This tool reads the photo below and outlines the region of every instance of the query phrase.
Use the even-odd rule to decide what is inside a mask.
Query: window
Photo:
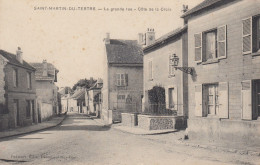
[[[246,80],[241,82],[241,87],[242,85],[241,91],[241,95],[242,95],[241,99],[242,107],[242,119],[248,120],[252,120],[257,119],[260,117],[260,79],[256,79],[258,80]]]
[[[243,43],[242,48],[243,54],[247,54],[256,52],[260,52],[260,16],[252,16],[254,17],[247,18],[242,20],[242,31]]]
[[[218,113],[219,107],[219,103],[218,98],[219,100],[218,89],[218,85],[216,84],[210,84],[212,85],[207,85],[206,84],[205,89],[207,92],[207,105],[206,103],[208,115],[217,115]]]
[[[31,117],[31,108],[32,110],[31,102],[32,101],[28,100],[26,102],[26,117],[29,118]]]
[[[177,88],[169,88],[168,91],[168,101],[169,107],[168,105],[169,109],[177,110]]]
[[[199,84],[195,85],[195,115],[201,117],[212,116],[212,115],[216,116],[220,118],[229,118],[229,97],[228,90],[229,92],[228,86],[228,82],[218,82],[220,83],[208,84]]]
[[[128,74],[116,74],[116,85],[119,86],[127,86],[128,84]]]
[[[150,60],[148,62],[148,74],[149,80],[153,80],[153,62],[154,61]]]
[[[125,95],[117,95],[117,98],[118,102],[124,102],[125,100]]]
[[[221,26],[212,30],[205,31],[200,33],[194,34],[195,48],[195,61],[197,62],[216,61],[216,60],[226,58],[227,51],[226,50],[226,34],[227,26],[225,25],[223,26]]]
[[[13,85],[14,87],[18,87],[18,73],[17,69],[13,69]]]
[[[174,76],[175,72],[175,67],[173,66],[174,62],[173,61],[174,55],[171,54],[169,57],[169,76]]]
[[[32,88],[31,73],[27,72],[27,88],[30,89]]]
[[[216,41],[217,42],[216,38],[217,34],[217,31],[215,30],[213,31],[212,31],[205,33],[205,39],[206,39],[205,44],[206,50],[205,49],[206,62],[207,60],[216,59],[218,57],[217,54],[217,50],[216,45],[217,45]]]
[[[0,114],[8,114],[9,113],[8,106],[8,99],[6,95],[4,98],[0,103]]]

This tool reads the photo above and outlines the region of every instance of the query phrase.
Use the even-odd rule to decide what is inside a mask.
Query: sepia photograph
[[[179,165],[260,165],[260,0],[89,0],[0,0],[0,165],[18,164],[27,165]]]

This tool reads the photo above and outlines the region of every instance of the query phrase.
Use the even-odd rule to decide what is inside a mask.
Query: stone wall
[[[185,125],[183,117],[177,116],[156,116],[142,115],[138,115],[138,127],[147,130],[156,130],[173,129],[180,129],[184,127],[185,127]]]
[[[41,117],[42,121],[43,121],[47,120],[53,116],[53,108],[52,104],[45,103],[41,103],[41,109],[40,107],[41,111]]]

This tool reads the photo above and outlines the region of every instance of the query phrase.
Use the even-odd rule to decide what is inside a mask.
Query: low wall
[[[136,114],[132,113],[121,113],[122,117],[122,125],[126,126],[133,127],[137,126],[138,120],[139,119],[135,116],[138,114],[134,113]]]
[[[142,115],[138,115],[138,127],[147,130],[156,130],[173,129],[180,129],[184,127],[185,127],[184,120],[182,116],[158,116]]]
[[[225,119],[221,120],[212,118],[205,118],[202,117],[198,118],[188,119],[188,133],[189,139],[200,140],[214,141],[221,142],[225,142],[230,143],[228,142],[242,143],[250,145],[259,146],[260,148],[260,122],[259,120],[251,121],[237,120]]]

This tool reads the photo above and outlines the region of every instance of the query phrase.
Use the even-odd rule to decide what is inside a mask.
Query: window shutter
[[[247,54],[252,52],[252,17],[242,20],[243,27],[242,30],[242,37],[243,39],[242,44],[242,48],[243,54]]]
[[[115,74],[113,77],[114,82],[115,86],[119,86],[117,79],[119,74]]]
[[[218,96],[219,106],[219,110],[218,114],[219,118],[229,118],[229,104],[228,106],[229,100],[229,95],[228,90],[229,92],[228,83],[229,82],[220,82],[218,88]]]
[[[125,74],[125,86],[128,86],[128,74]]]
[[[226,58],[227,54],[227,45],[226,47],[227,43],[227,26],[226,25],[218,27],[217,34],[217,43],[218,41],[217,49],[218,57],[219,59]]]
[[[202,33],[199,33],[194,35],[195,45],[195,61],[198,62],[202,62]]]
[[[201,117],[203,116],[202,105],[202,84],[198,85],[195,85],[195,116],[199,116]]]
[[[251,89],[252,85],[251,80],[246,80],[241,82],[242,88],[241,93],[242,113],[242,119],[248,120],[252,120],[252,96],[251,91],[252,91]]]
[[[173,97],[174,104],[174,110],[178,110],[178,91],[177,86],[175,86],[173,92],[174,92],[174,96],[173,94],[174,98]]]

